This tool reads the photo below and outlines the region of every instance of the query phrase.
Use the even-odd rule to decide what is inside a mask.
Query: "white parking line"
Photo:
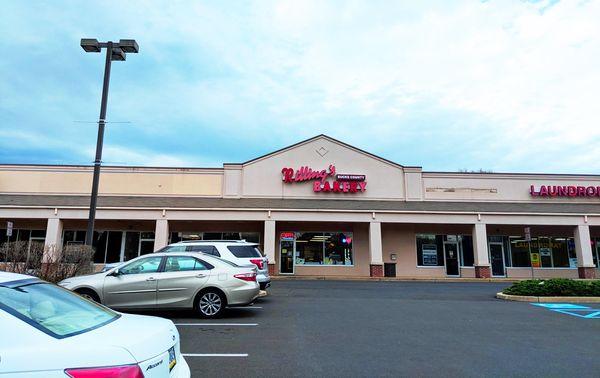
[[[259,324],[257,323],[175,323],[176,326],[256,326]]]
[[[248,357],[248,354],[192,354],[187,354],[183,353],[181,354],[185,357]]]
[[[258,306],[233,306],[229,308],[238,309],[261,309],[264,307]]]

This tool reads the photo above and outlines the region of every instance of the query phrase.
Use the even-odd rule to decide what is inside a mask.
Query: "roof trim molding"
[[[402,165],[374,154],[351,145],[336,139],[324,134],[320,134],[315,136],[266,154],[252,159],[242,163],[240,163],[244,166],[252,164],[257,162],[293,149],[300,146],[304,145],[319,139],[325,139],[331,142],[342,146],[349,149],[385,163],[401,169],[406,167]],[[421,169],[421,167],[409,167],[412,168],[416,168]]]

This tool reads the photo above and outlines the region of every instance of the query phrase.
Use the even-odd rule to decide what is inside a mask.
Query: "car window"
[[[160,266],[161,261],[163,257],[152,257],[144,258],[134,261],[119,268],[119,273],[124,274],[129,274],[152,273],[157,272]]]
[[[0,308],[40,330],[56,338],[63,338],[86,332],[97,328],[117,319],[120,315],[107,308],[86,300],[67,290],[54,285],[43,282],[36,282],[11,286],[10,283],[0,285]]]
[[[175,256],[167,258],[164,272],[183,271],[207,270],[207,267],[198,260],[192,257],[184,256]]]
[[[184,245],[170,245],[172,246],[167,246],[162,249],[159,251],[157,252],[185,252],[186,248],[186,246]]]
[[[217,249],[214,246],[210,245],[190,245],[192,246],[187,246],[186,251],[189,252],[201,252],[207,254],[208,254],[219,257],[221,256]]]
[[[229,246],[227,247],[232,253],[235,257],[239,258],[243,258],[262,257],[262,255],[260,251],[257,246],[248,245],[245,245],[241,246]]]

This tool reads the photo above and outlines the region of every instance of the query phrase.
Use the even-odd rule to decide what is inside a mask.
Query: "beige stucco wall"
[[[122,195],[206,196],[220,196],[222,192],[222,171],[207,169],[108,167],[104,167],[101,172],[99,190],[99,194]],[[24,166],[0,166],[0,193],[24,194],[87,194],[91,191],[92,167]]]
[[[514,174],[471,174],[449,173],[439,173],[423,172],[424,196],[425,200],[453,200],[457,201],[472,200],[502,202],[534,201],[539,202],[599,202],[600,198],[596,197],[588,198],[566,197],[531,197],[530,192],[530,185],[534,185],[537,191],[541,185],[551,185],[600,186],[600,176],[542,175]]]
[[[245,165],[242,174],[242,195],[250,197],[324,198],[331,199],[404,199],[404,188],[403,169],[397,166],[324,138],[320,138]],[[307,166],[315,170],[327,169],[331,163],[336,166],[336,173],[355,174],[366,174],[367,187],[365,193],[332,193],[314,192],[312,182],[286,183],[282,181],[282,168],[287,167],[296,170],[303,166]]]

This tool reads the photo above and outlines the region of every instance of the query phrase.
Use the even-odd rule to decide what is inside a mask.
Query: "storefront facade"
[[[99,265],[126,260],[159,249],[171,242],[194,239],[243,239],[259,243],[268,257],[271,273],[277,275],[316,276],[384,276],[415,278],[555,277],[590,278],[596,276],[600,250],[600,175],[574,175],[426,172],[420,167],[402,166],[324,135],[320,135],[247,162],[214,168],[103,167],[94,243],[96,250],[94,261]],[[84,241],[92,168],[87,166],[4,165],[0,167],[0,241],[17,240],[44,242],[48,251]],[[7,236],[7,221],[12,224],[12,236]]]

